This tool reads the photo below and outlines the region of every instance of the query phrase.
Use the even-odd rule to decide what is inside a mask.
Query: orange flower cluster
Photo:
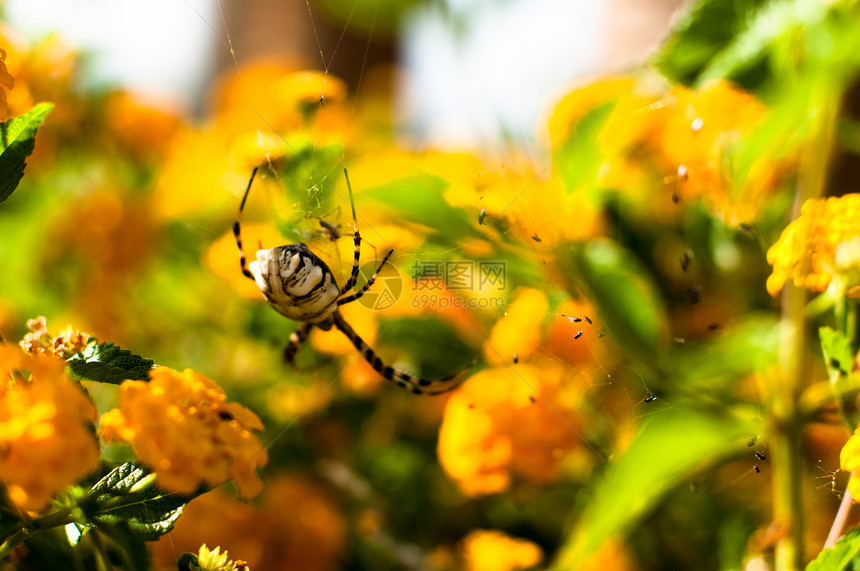
[[[0,344],[0,479],[5,483],[9,498],[14,505],[27,510],[42,509],[54,495],[96,469],[99,464],[99,448],[92,429],[96,416],[96,409],[81,388],[64,374],[64,363],[52,356],[41,354],[27,355],[12,345]]]
[[[267,454],[259,440],[251,431],[263,429],[261,421],[254,413],[237,403],[227,401],[223,390],[213,381],[189,369],[181,373],[166,367],[158,367],[151,372],[151,382],[125,381],[120,388],[120,408],[109,411],[101,416],[100,431],[106,440],[130,442],[140,460],[155,469],[159,483],[164,488],[182,493],[191,493],[201,485],[214,486],[231,479],[236,481],[240,495],[249,499],[262,491],[262,483],[254,470],[267,462]]]
[[[184,551],[194,552],[201,543],[216,544],[234,554],[239,554],[251,569],[268,569],[314,571],[326,571],[336,568],[336,564],[345,546],[347,525],[329,495],[316,483],[302,477],[280,474],[267,479],[267,487],[256,506],[234,499],[221,490],[214,490],[195,499],[186,506],[173,531],[152,545],[154,569],[165,570],[176,570],[176,558]]]
[[[55,337],[51,336],[48,331],[45,316],[41,316],[27,321],[27,328],[31,331],[24,336],[19,344],[24,351],[30,355],[43,354],[51,355],[61,359],[66,359],[80,352],[87,346],[90,336],[68,326]]]
[[[542,342],[553,355],[581,364],[594,355],[567,351],[556,351],[557,346],[579,342],[583,348],[587,341],[566,317],[552,326],[546,336],[540,331],[548,310],[548,302],[544,292],[525,287],[517,292],[504,317],[496,323],[484,347],[486,361],[496,367],[474,374],[446,403],[438,444],[438,453],[441,464],[466,495],[477,495],[503,492],[508,489],[514,476],[533,482],[545,483],[554,481],[560,476],[564,460],[583,445],[578,431],[579,419],[573,410],[588,377],[572,378],[568,367],[556,359],[539,358],[537,351]],[[568,302],[560,309],[573,312],[583,307]],[[517,364],[511,364],[515,352]],[[589,338],[597,334],[589,331]]]
[[[0,48],[0,87],[0,113],[0,118],[5,118],[8,110],[8,102],[6,89],[11,89],[14,85],[14,78],[9,72],[5,63],[6,55],[7,57],[6,51]]]
[[[470,496],[503,492],[509,489],[513,475],[538,483],[552,482],[560,476],[564,459],[582,444],[576,428],[579,423],[568,410],[561,411],[547,404],[556,401],[565,367],[535,367],[524,363],[513,367],[488,369],[475,374],[446,403],[443,422],[439,431],[438,454],[442,466],[463,492]]]
[[[679,202],[703,199],[712,212],[731,224],[751,221],[774,190],[779,178],[779,165],[760,157],[748,163],[736,160],[735,151],[745,136],[751,133],[766,118],[766,108],[751,95],[724,81],[712,81],[695,90],[676,85],[666,92],[642,93],[642,88],[632,78],[611,78],[574,91],[565,97],[556,108],[550,122],[550,131],[555,147],[565,144],[576,124],[588,111],[610,102],[614,105],[598,137],[600,153],[607,161],[600,166],[597,178],[602,187],[622,190],[632,196],[638,190],[641,203],[667,216]],[[655,201],[655,193],[660,193],[664,199]]]
[[[806,288],[812,291],[823,291],[833,284],[841,291],[852,295],[860,285],[860,226],[857,222],[860,215],[860,194],[851,194],[840,197],[807,200],[802,207],[800,216],[786,227],[779,239],[767,252],[767,260],[774,268],[767,281],[767,290],[775,296],[789,279],[797,286]]]
[[[530,541],[511,537],[500,531],[494,530],[475,530],[465,537],[461,544],[461,550],[467,571],[516,571],[526,569],[539,564],[544,559],[540,547]]]

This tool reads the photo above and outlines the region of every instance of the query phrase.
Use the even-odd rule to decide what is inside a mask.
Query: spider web
[[[518,199],[533,189],[534,183],[549,176],[555,162],[563,151],[554,157],[539,150],[532,141],[523,140],[522,149],[518,150],[516,145],[506,145],[503,152],[495,152],[492,164],[482,174],[505,172],[528,164],[536,174],[531,182],[524,184],[509,205],[496,216],[501,216],[518,208]],[[305,219],[312,222],[303,228],[303,237],[314,251],[325,260],[341,283],[351,267],[351,256],[342,256],[315,224],[320,212],[308,209],[304,213]],[[329,53],[325,52],[314,13],[309,0],[304,0],[306,25],[312,30],[322,72],[328,76],[337,57],[345,35],[350,27],[355,7],[348,17],[334,46]],[[234,43],[221,0],[217,0],[219,22],[208,22],[200,16],[221,44],[221,48],[229,53],[237,77],[242,81],[243,47]],[[628,397],[631,407],[640,416],[660,413],[671,408],[670,404],[655,398],[641,374],[641,390],[631,383],[620,383],[620,388]],[[409,263],[405,260],[430,260],[451,258],[461,247],[438,249],[427,243],[411,251],[396,250],[392,260],[401,268]],[[357,208],[359,226],[362,231],[362,263],[368,263],[367,246],[373,246],[375,242],[384,242],[384,238],[361,214],[361,205]],[[331,224],[339,224],[344,235],[341,240],[349,242],[351,224],[346,196],[339,196],[340,212],[333,215],[327,214],[321,217]],[[353,97],[353,117],[360,97],[362,84],[366,72],[367,58],[374,33],[371,23]],[[561,211],[550,217],[532,221],[531,228],[525,230],[520,223],[520,229],[536,236],[543,225],[565,224],[574,213]],[[589,345],[596,363],[593,375],[596,387],[615,383],[612,373],[607,370]],[[569,424],[551,402],[535,391],[537,397],[558,416],[597,457],[604,458],[579,431]],[[345,166],[342,156],[328,172],[315,173],[321,181],[330,176],[341,176],[341,168]],[[514,229],[492,229],[488,224],[487,228],[489,240],[503,238]],[[547,316],[555,320],[566,320],[567,316],[549,310]],[[542,358],[563,362],[542,349],[537,352]],[[501,318],[510,306],[510,300],[505,300],[503,306],[497,310]],[[499,355],[513,368],[512,357]],[[327,103],[321,98],[318,106],[323,107]],[[324,389],[330,390],[336,378]],[[289,430],[295,420],[282,430]],[[261,120],[268,124],[266,117],[259,116]],[[272,129],[271,134],[281,136]]]

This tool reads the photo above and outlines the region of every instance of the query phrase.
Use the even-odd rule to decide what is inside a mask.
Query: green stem
[[[805,357],[805,323],[804,314],[806,297],[804,291],[789,285],[784,293],[784,314],[782,326],[782,338],[781,371],[775,378],[772,409],[776,437],[773,446],[774,475],[773,481],[774,520],[786,533],[776,546],[775,561],[777,571],[788,571],[800,568],[803,560],[801,549],[803,533],[801,482],[802,472],[802,460],[800,451],[803,423],[799,410],[800,389],[802,385]]]
[[[0,560],[6,559],[13,550],[24,542],[32,533],[26,529],[20,529],[5,540],[0,547]]]
[[[71,509],[67,509],[51,513],[41,518],[33,520],[29,523],[22,521],[19,525],[19,529],[5,540],[0,546],[0,561],[6,558],[17,547],[23,543],[33,535],[46,530],[56,527],[63,526],[74,521],[71,515]]]
[[[775,432],[774,453],[773,500],[774,522],[786,532],[775,547],[775,567],[777,571],[793,571],[802,567],[804,556],[802,550],[804,526],[803,518],[802,483],[803,459],[801,455],[801,445],[804,420],[800,407],[800,397],[807,369],[806,322],[807,292],[788,283],[783,292],[783,314],[781,323],[780,370],[773,378],[771,410]],[[821,88],[831,86],[820,86],[809,101],[816,120],[801,161],[793,208],[792,218],[796,218],[806,200],[821,197],[824,191],[839,104],[839,90]],[[809,248],[809,244],[801,244],[802,248]],[[810,268],[801,268],[802,273]]]
[[[97,529],[93,529],[90,534],[92,540],[97,552],[98,553],[102,571],[114,571],[113,565],[111,564],[109,555],[101,534]]]

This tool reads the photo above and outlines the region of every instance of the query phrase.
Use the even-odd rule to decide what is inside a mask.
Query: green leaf
[[[698,82],[702,83],[710,79],[735,77],[745,70],[764,60],[775,47],[777,42],[809,27],[817,26],[823,20],[830,8],[827,2],[800,0],[786,0],[779,2],[772,2],[762,5],[754,14],[750,13],[748,19],[749,23],[733,37],[720,53],[713,58],[702,72]]]
[[[17,187],[24,173],[27,158],[33,151],[35,147],[35,136],[37,130],[53,107],[51,103],[40,103],[23,115],[11,119],[0,124],[0,202],[5,201]]]
[[[728,2],[724,0],[701,0],[692,3],[682,13],[669,36],[657,54],[654,62],[657,68],[670,79],[689,85],[694,83],[704,68],[733,41],[735,37],[745,26],[747,20],[758,7],[765,4],[765,0],[756,0],[744,2]]]
[[[177,567],[178,571],[200,571],[198,554],[187,552],[183,552],[177,560]]]
[[[747,320],[727,330],[705,343],[679,345],[672,355],[668,370],[677,372],[674,381],[678,387],[683,387],[685,391],[699,394],[703,391],[717,393],[726,389],[733,383],[747,376],[751,373],[765,371],[776,364],[779,341],[778,320],[771,314],[750,315]]]
[[[849,375],[852,371],[854,359],[850,341],[844,334],[827,326],[819,328],[819,336],[822,348],[825,358],[825,363],[829,371],[836,370],[845,375]]]
[[[656,506],[666,493],[696,473],[746,448],[749,435],[758,433],[753,422],[688,409],[674,408],[652,416],[642,426],[627,451],[610,465],[604,478],[598,483],[575,528],[564,545],[552,570],[577,569],[609,538],[626,533],[633,528]]]
[[[559,148],[556,163],[568,194],[579,190],[583,190],[592,196],[596,190],[596,179],[599,167],[603,164],[605,157],[598,142],[598,137],[616,104],[615,99],[601,104],[586,112],[574,126],[566,142]]]
[[[577,291],[580,287],[597,307],[608,332],[622,345],[638,356],[652,361],[666,335],[666,321],[663,303],[651,276],[632,254],[616,243],[604,238],[584,243],[573,243],[562,247],[558,254],[559,266],[566,280],[569,291],[575,296],[579,295]]]
[[[825,571],[860,570],[860,530],[853,530],[837,542],[833,547],[824,550],[820,552],[816,559],[808,564],[805,571]]]
[[[444,179],[435,176],[423,174],[399,179],[362,191],[358,196],[362,199],[369,199],[377,203],[378,207],[389,212],[392,219],[401,220],[431,227],[444,236],[462,238],[483,236],[474,229],[472,219],[461,209],[453,207],[444,199],[443,194],[449,184]],[[371,228],[363,232],[369,235],[373,232]]]
[[[134,463],[128,462],[111,471],[90,490],[92,505],[88,508],[89,520],[108,526],[127,526],[131,532],[146,539],[154,539],[170,531],[181,514],[186,503],[207,489],[203,488],[193,495],[183,495],[162,490],[154,484],[154,475],[144,466]]]
[[[80,353],[71,357],[67,362],[72,372],[82,379],[105,383],[118,384],[127,379],[138,380],[149,380],[149,371],[154,365],[153,361],[142,357],[120,347],[111,342],[104,342],[91,346]]]

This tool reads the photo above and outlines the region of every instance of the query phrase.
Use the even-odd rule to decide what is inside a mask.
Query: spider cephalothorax
[[[330,268],[303,243],[258,250],[254,261],[247,265],[241,238],[241,225],[238,217],[232,227],[240,254],[240,268],[246,277],[255,281],[268,303],[281,314],[300,323],[299,327],[290,337],[284,352],[285,362],[292,363],[298,349],[314,326],[328,331],[334,326],[351,340],[354,346],[378,373],[388,380],[417,394],[441,394],[459,386],[455,374],[439,380],[427,380],[415,377],[386,365],[349,325],[338,310],[339,306],[359,299],[373,284],[379,272],[389,259],[394,249],[389,251],[377,269],[365,285],[353,293],[348,294],[355,286],[359,272],[360,246],[361,239],[357,226],[354,204],[352,210],[354,230],[354,261],[350,277],[343,287],[339,289]],[[252,175],[239,209],[241,215],[257,169]],[[352,205],[352,194],[347,175],[346,181]]]

